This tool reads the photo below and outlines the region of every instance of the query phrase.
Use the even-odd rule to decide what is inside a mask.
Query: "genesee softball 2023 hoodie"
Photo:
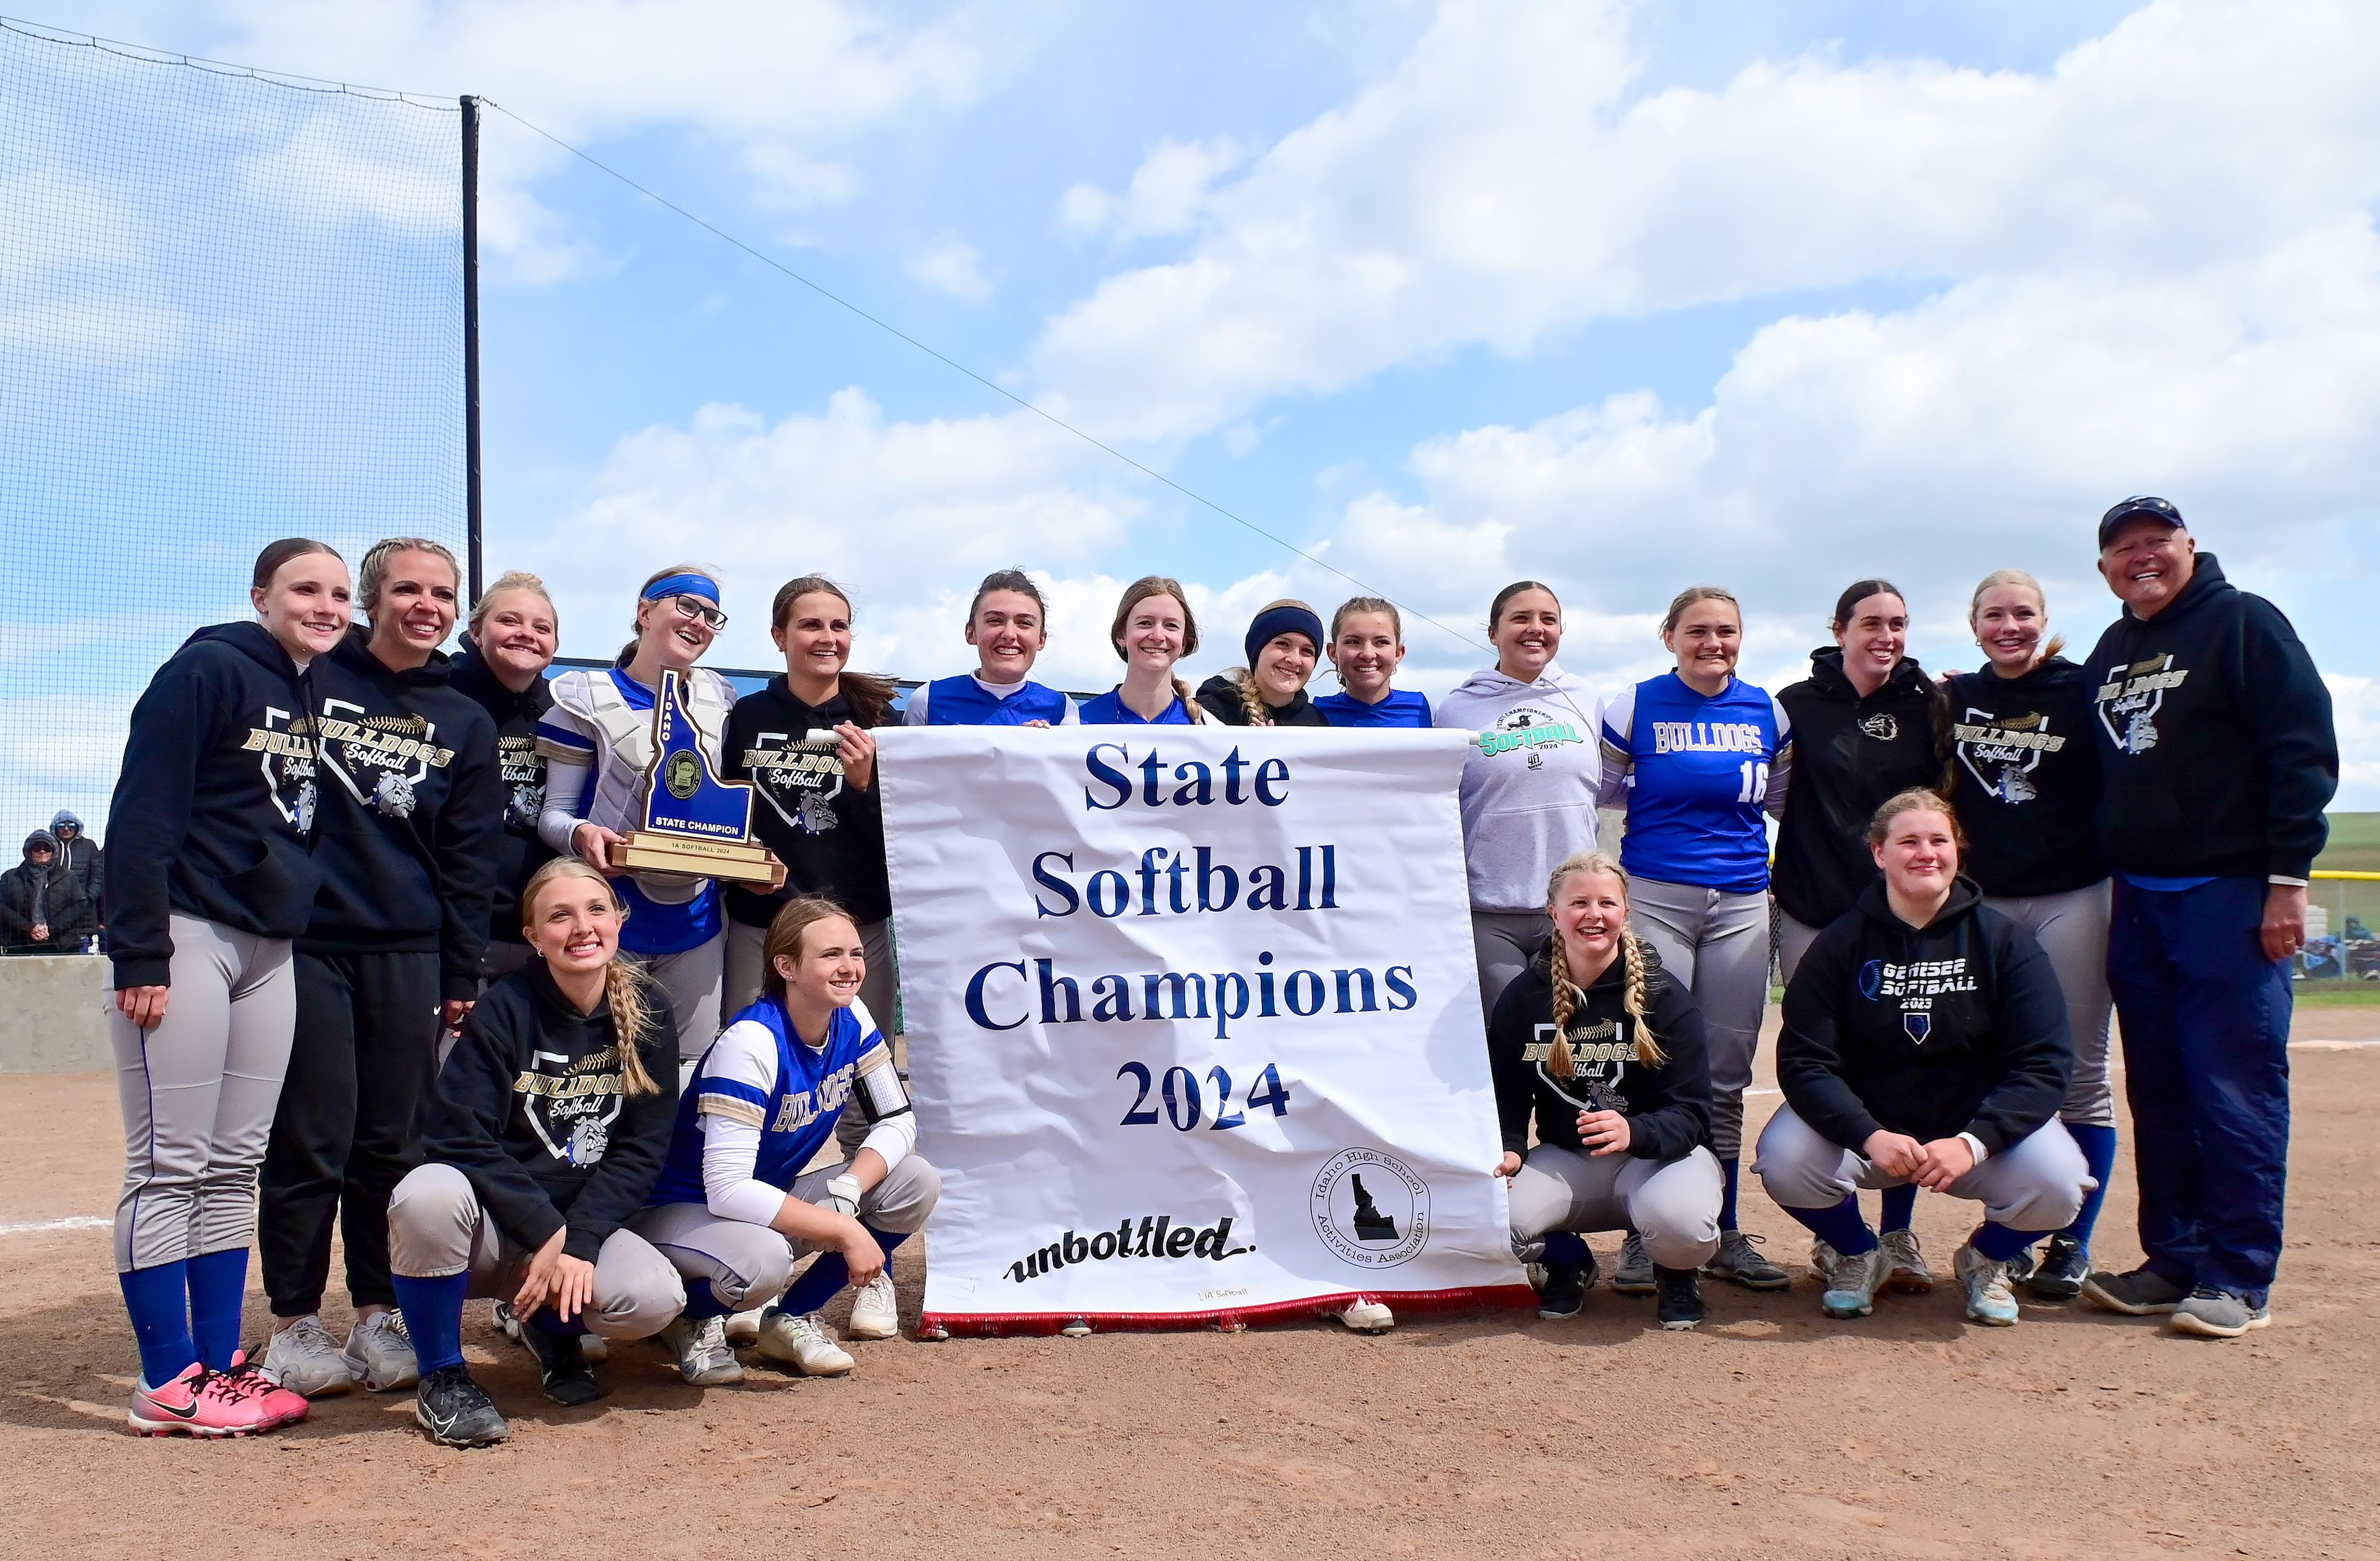
[[[176,910],[263,938],[292,939],[306,928],[320,878],[309,850],[315,799],[316,745],[306,679],[280,643],[257,622],[237,622],[200,629],[157,672],[132,712],[123,763],[109,813],[108,946],[118,989],[167,983],[171,953],[168,915]]]
[[[1460,800],[1471,906],[1485,912],[1543,912],[1550,872],[1566,856],[1597,845],[1596,801],[1601,780],[1600,734],[1606,702],[1589,685],[1549,663],[1535,681],[1524,683],[1492,668],[1474,674],[1436,706],[1434,725],[1476,733],[1461,781]]]
[[[300,949],[323,955],[438,951],[443,998],[475,997],[501,846],[504,796],[498,767],[494,723],[476,701],[450,686],[448,658],[435,652],[422,666],[399,673],[372,655],[365,630],[358,627],[310,668],[320,747],[319,807],[315,857],[323,879]]]
[[[2314,665],[2286,617],[2269,602],[2231,586],[2213,555],[2201,553],[2189,583],[2171,604],[2144,623],[2126,609],[2088,657],[2103,782],[2098,823],[2111,864],[2120,872],[2160,877],[2306,877],[2326,840],[2325,807],[2336,790],[2339,764],[2330,699]]]
[[[1833,1143],[1864,1154],[1866,1139],[1881,1128],[1927,1141],[1970,1132],[1995,1154],[2047,1123],[2065,1097],[2074,1063],[2062,994],[2046,955],[2024,928],[1985,906],[1973,881],[1961,877],[1940,914],[1925,928],[1912,927],[1894,914],[1880,880],[1863,892],[1855,909],[1829,924],[1811,945],[1785,994],[1776,1067],[1782,1093],[1803,1120]]]

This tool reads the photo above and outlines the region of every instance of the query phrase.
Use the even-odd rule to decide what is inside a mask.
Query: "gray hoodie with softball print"
[[[1597,847],[1597,799],[1602,769],[1598,740],[1606,701],[1586,683],[1549,663],[1535,681],[1524,683],[1492,668],[1475,674],[1435,706],[1434,725],[1475,734],[1461,782],[1460,807],[1465,845],[1470,904],[1477,910],[1513,913],[1542,911],[1550,871],[1568,855]]]

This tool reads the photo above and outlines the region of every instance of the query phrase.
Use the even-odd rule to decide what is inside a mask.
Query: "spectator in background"
[[[82,821],[69,811],[60,810],[50,823],[50,832],[58,841],[59,864],[72,876],[91,906],[95,930],[104,924],[103,892],[104,867],[102,848],[85,835]]]
[[[22,865],[0,874],[0,942],[10,954],[69,954],[81,952],[95,925],[91,902],[62,861],[58,839],[46,830],[36,830],[25,839]]]

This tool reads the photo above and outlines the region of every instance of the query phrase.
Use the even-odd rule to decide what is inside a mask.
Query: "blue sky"
[[[2167,492],[2237,579],[2282,603],[2332,677],[2350,767],[2342,804],[2380,808],[2380,659],[2363,630],[2380,563],[2380,250],[2372,218],[2380,191],[2380,27],[2365,6],[2075,3],[1207,6],[489,1],[475,5],[58,4],[36,19],[197,55],[436,94],[483,93],[1223,506],[1472,636],[1495,586],[1523,574],[1553,580],[1572,610],[1566,665],[1611,684],[1659,669],[1652,622],[1675,589],[1707,579],[1745,596],[1750,674],[1773,685],[1795,675],[1840,583],[1878,572],[1907,587],[1927,665],[1973,665],[1961,608],[1977,577],[2014,564],[2049,582],[2054,618],[2086,646],[2113,608],[2090,569],[2092,519],[2127,492]],[[490,563],[552,580],[571,653],[608,653],[645,573],[686,555],[731,571],[729,657],[763,665],[767,596],[788,574],[823,567],[859,599],[862,663],[917,677],[959,669],[958,619],[975,577],[1013,561],[1048,573],[1057,611],[1047,672],[1079,688],[1113,681],[1103,629],[1119,582],[1156,570],[1191,582],[1220,668],[1254,605],[1293,592],[1328,608],[1352,588],[1062,434],[491,113],[483,302]],[[1484,658],[1474,645],[1409,622],[1411,683],[1436,692]]]

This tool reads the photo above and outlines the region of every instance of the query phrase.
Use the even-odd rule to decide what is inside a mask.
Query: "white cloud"
[[[1227,136],[1192,143],[1165,139],[1148,153],[1121,199],[1086,183],[1070,188],[1061,200],[1061,225],[1081,234],[1110,232],[1119,238],[1178,235],[1191,231],[1204,211],[1215,181],[1245,160],[1247,150]]]
[[[979,251],[954,233],[942,233],[911,258],[906,268],[912,276],[960,300],[978,304],[988,300],[993,293],[992,284],[982,274]]]
[[[1178,142],[1160,145],[1121,199],[1070,193],[1064,214],[1075,226],[1196,235],[1179,259],[1115,274],[1050,323],[1033,358],[1042,382],[1116,433],[1162,440],[1217,427],[1273,395],[1332,391],[1388,365],[1469,342],[1513,354],[1590,319],[1886,276],[2091,276],[2151,283],[2247,261],[2360,210],[2380,192],[2380,34],[2366,10],[2343,3],[2272,7],[2207,0],[2163,0],[2067,55],[2049,74],[1986,73],[1925,61],[1839,62],[1823,55],[1752,66],[1718,91],[1674,89],[1639,95],[1624,6],[1559,0],[1529,6],[1451,0],[1415,48],[1383,79],[1267,148],[1234,183]]]
[[[2333,673],[2324,675],[2333,700],[2334,718],[2341,750],[2342,768],[2337,808],[2341,811],[2380,810],[2380,677]]]

